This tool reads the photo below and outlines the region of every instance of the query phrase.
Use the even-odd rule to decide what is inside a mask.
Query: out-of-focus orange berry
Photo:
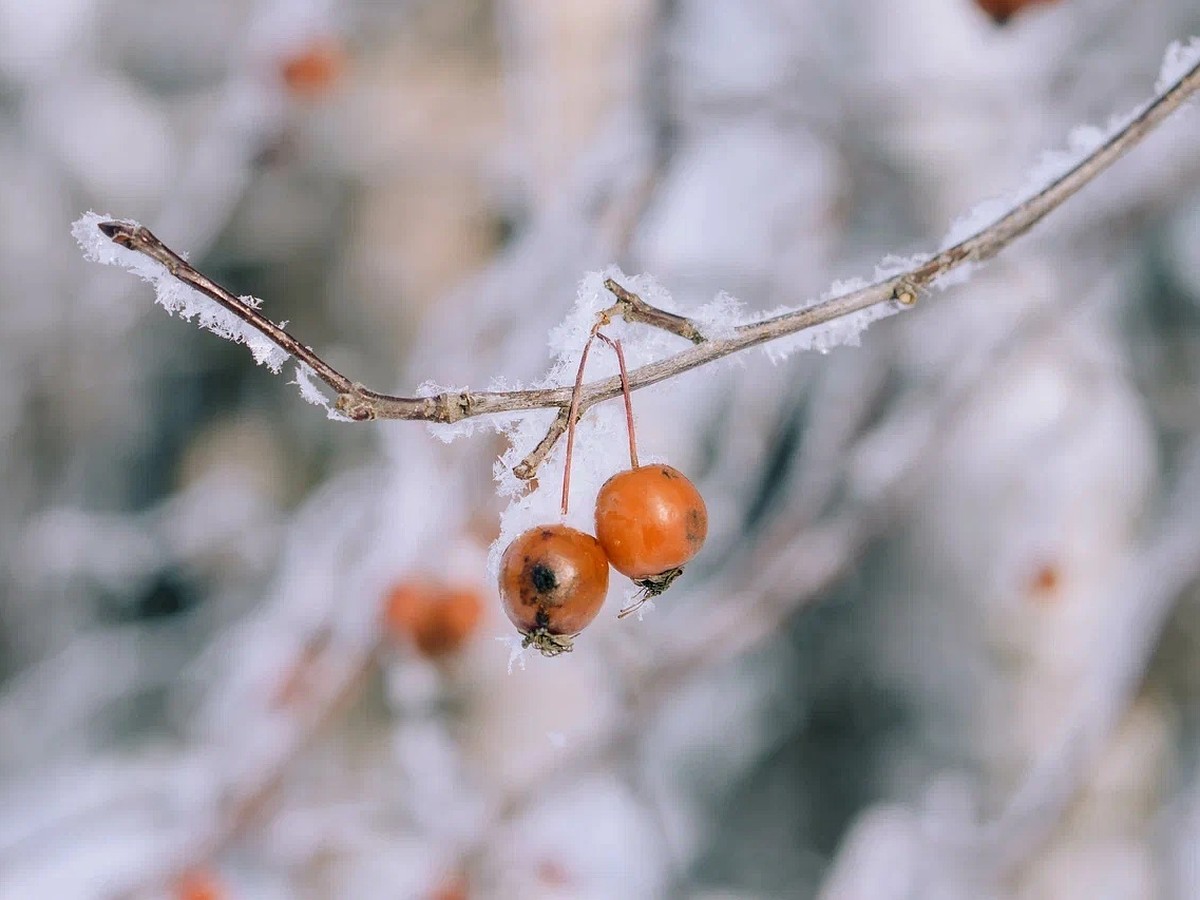
[[[229,896],[224,887],[214,872],[206,868],[192,868],[180,875],[174,885],[172,895],[175,900],[228,900]]]
[[[1028,6],[1056,2],[1056,0],[975,0],[977,6],[991,17],[996,24],[1001,25],[1005,23],[1024,8]]]
[[[441,658],[452,654],[461,648],[477,629],[483,613],[483,601],[478,592],[470,588],[444,585],[425,579],[409,579],[396,584],[387,595],[384,607],[384,627],[393,638],[413,644],[422,655],[431,658]]]
[[[563,865],[553,859],[544,859],[537,865],[537,879],[542,885],[555,888],[565,888],[570,886],[572,882],[570,875]]]
[[[327,93],[338,80],[345,68],[347,55],[341,44],[331,38],[317,38],[280,61],[280,73],[287,88],[295,96],[305,99],[315,99]]]
[[[1031,599],[1043,603],[1050,603],[1056,598],[1062,579],[1062,575],[1057,565],[1047,562],[1037,567],[1031,575],[1027,584],[1027,590]]]
[[[433,892],[429,895],[428,900],[468,900],[469,894],[467,880],[462,875],[455,875],[446,879],[435,888]]]

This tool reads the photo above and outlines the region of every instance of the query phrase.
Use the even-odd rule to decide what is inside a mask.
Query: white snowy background
[[[969,0],[398,0],[215,0],[0,0],[0,738],[0,898],[776,898],[1136,898],[1200,897],[1200,109],[1185,110],[1028,236],[962,282],[858,333],[870,315],[707,366],[634,395],[643,459],[668,461],[694,478],[708,501],[711,535],[702,555],[644,618],[615,619],[629,591],[615,574],[607,608],[566,657],[512,659],[493,581],[497,554],[521,528],[556,518],[562,445],[542,467],[536,492],[515,498],[510,468],[545,433],[552,411],[447,427],[331,421],[247,351],[163,314],[142,280],[84,260],[71,226],[89,208],[142,222],[237,294],[250,295],[355,380],[403,393],[569,383],[607,273],[714,332],[784,306],[798,306],[967,232],[1094,143],[1103,128],[1153,94],[1167,45],[1200,33],[1194,0],[1067,0],[1031,7],[999,28]],[[378,626],[390,586],[418,575],[473,589],[484,598],[484,620],[454,657],[431,662]],[[588,528],[591,497],[627,452],[618,400],[588,412],[577,445],[570,522]],[[682,339],[617,322],[634,366],[686,347]],[[282,61],[336,47],[329,84],[289,86]],[[595,347],[588,377],[613,374],[611,352]],[[185,869],[215,882],[208,896],[182,886]]]

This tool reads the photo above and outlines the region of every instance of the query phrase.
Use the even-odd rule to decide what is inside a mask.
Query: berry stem
[[[601,333],[597,332],[597,336],[614,349],[618,361],[621,384],[626,413],[631,469],[637,469],[639,465],[636,442],[635,427],[632,407],[631,394],[625,358],[620,339],[614,340]]]
[[[586,343],[583,348],[573,389],[568,413],[567,436],[562,487],[561,512],[564,517],[569,513],[569,491],[575,433],[581,399],[584,370],[592,344],[602,323],[597,322],[593,327]]]

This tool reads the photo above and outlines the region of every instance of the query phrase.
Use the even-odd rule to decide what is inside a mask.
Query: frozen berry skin
[[[614,569],[638,582],[670,579],[699,552],[707,536],[708,516],[704,500],[692,482],[675,468],[662,464],[652,464],[624,471],[612,476],[602,487],[596,501],[596,535]]]
[[[571,639],[595,619],[607,595],[608,583],[608,560],[599,542],[592,536],[564,525],[546,525],[527,530],[516,538],[505,551],[500,563],[499,586],[505,614],[525,637],[524,646],[535,646],[544,654],[550,656],[571,650]]]

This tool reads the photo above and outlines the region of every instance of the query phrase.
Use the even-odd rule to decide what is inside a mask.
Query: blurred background
[[[1200,32],[1194,0],[987,0],[394,0],[122,0],[0,0],[0,467],[0,898],[40,898],[823,898],[1194,898],[1200,896],[1200,151],[1200,117],[1184,112],[972,279],[870,329],[859,347],[775,359],[757,349],[635,395],[642,451],[692,475],[707,498],[712,530],[705,551],[646,617],[616,621],[624,584],[567,657],[511,661],[488,555],[505,523],[553,506],[563,460],[553,454],[529,498],[500,497],[493,475],[536,442],[548,413],[476,426],[450,444],[418,422],[332,423],[237,347],[164,315],[135,277],[83,261],[69,227],[87,209],[138,219],[235,293],[252,295],[350,376],[379,389],[531,383],[551,365],[546,334],[570,312],[581,278],[610,264],[657,279],[675,312],[697,313],[724,291],[754,311],[802,303],[892,254],[936,249],[953,219],[1017,187],[1043,151],[1064,148],[1073,126],[1103,123],[1149,97],[1167,44]],[[591,494],[623,450],[619,404],[606,404],[582,433],[575,515],[586,523]]]

